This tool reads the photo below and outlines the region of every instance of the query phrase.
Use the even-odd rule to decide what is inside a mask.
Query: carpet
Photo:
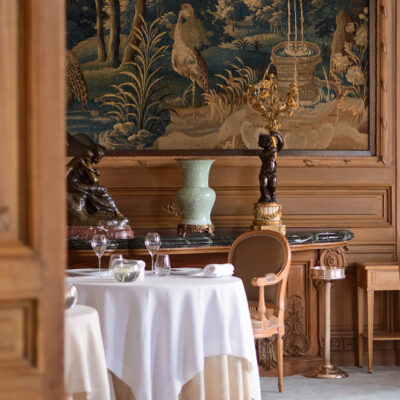
[[[277,378],[264,377],[260,378],[262,395],[262,400],[361,400],[400,400],[400,366],[375,366],[372,374],[368,374],[367,368],[349,367],[341,368],[349,374],[348,378],[338,380],[318,379],[307,378],[302,375],[297,375],[284,377],[284,390],[282,394],[278,392]]]

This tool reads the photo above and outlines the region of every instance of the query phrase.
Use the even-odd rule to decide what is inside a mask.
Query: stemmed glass
[[[145,239],[145,245],[150,254],[152,263],[152,268],[151,270],[153,274],[155,272],[154,267],[154,256],[158,250],[161,244],[161,241],[160,236],[158,233],[150,232],[146,234]]]
[[[98,267],[99,269],[98,276],[100,279],[101,273],[101,258],[107,248],[108,241],[106,235],[101,233],[96,233],[93,237],[91,241],[91,246],[98,258]]]

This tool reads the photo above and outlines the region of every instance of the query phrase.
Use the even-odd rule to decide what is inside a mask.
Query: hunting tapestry
[[[67,88],[67,134],[69,143],[100,144],[108,150],[219,150],[223,151],[258,149],[258,135],[265,132],[265,119],[244,101],[248,85],[257,85],[271,73],[276,76],[280,96],[285,97],[291,84],[297,82],[299,106],[290,117],[282,117],[280,133],[288,150],[368,150],[370,141],[369,118],[369,0],[66,0],[67,32],[66,84]]]

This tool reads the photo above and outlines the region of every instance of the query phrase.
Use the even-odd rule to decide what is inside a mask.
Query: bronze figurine
[[[262,163],[259,175],[260,193],[260,197],[258,201],[254,206],[254,219],[250,229],[257,230],[271,230],[279,232],[284,235],[286,232],[286,227],[282,223],[282,206],[276,202],[277,172],[277,153],[283,148],[284,142],[278,131],[280,127],[280,118],[286,115],[290,117],[298,107],[298,86],[295,81],[290,85],[289,90],[285,99],[279,97],[278,87],[276,77],[272,74],[263,77],[261,82],[255,85],[249,85],[244,95],[244,99],[253,109],[261,114],[266,120],[265,130],[268,132],[260,135],[258,145],[263,148],[260,157]]]
[[[99,146],[85,150],[82,154],[73,158],[67,165],[67,188],[68,194],[67,198],[68,208],[68,226],[93,226],[116,227],[123,227],[129,224],[128,219],[121,214],[106,187],[99,184],[98,179],[100,171],[92,165],[98,164],[104,155],[104,150]]]
[[[277,131],[280,127],[279,119],[284,115],[291,116],[298,107],[298,85],[294,81],[290,86],[285,100],[279,97],[277,81],[274,74],[270,74],[257,85],[249,85],[244,95],[244,100],[255,110],[265,117],[266,121],[265,129],[268,133],[260,135],[258,145],[264,149],[260,155],[262,164],[259,176],[261,196],[258,203],[276,203],[276,197],[275,193],[277,184],[276,164],[277,154],[282,148],[284,144],[283,139]]]
[[[260,134],[258,143],[263,149],[259,156],[262,162],[262,164],[259,175],[260,191],[260,197],[258,201],[260,203],[275,203],[276,201],[277,173],[277,164],[276,160],[278,152],[283,148],[284,144],[283,138],[277,132],[273,131],[269,134]]]

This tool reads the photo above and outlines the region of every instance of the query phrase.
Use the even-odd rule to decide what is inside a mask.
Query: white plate
[[[98,268],[83,268],[79,269],[67,269],[65,272],[67,276],[90,276],[97,275],[99,271]],[[106,276],[111,275],[112,270],[111,272],[109,269],[101,269],[101,276]]]
[[[206,275],[203,273],[200,274],[196,274],[194,275],[197,279],[197,277],[202,278],[208,278],[215,279],[222,278],[231,277],[234,275],[232,274],[217,276],[212,276]]]
[[[191,275],[198,274],[202,272],[202,268],[171,268],[171,275]]]

